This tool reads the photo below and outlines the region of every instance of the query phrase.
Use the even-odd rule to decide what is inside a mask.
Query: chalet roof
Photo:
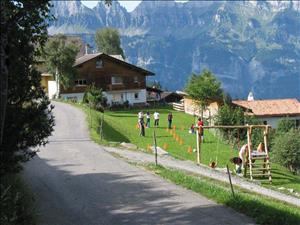
[[[93,54],[86,54],[76,59],[75,64],[73,66],[75,67],[80,65],[96,57],[101,55],[103,53],[97,53]]]
[[[161,95],[161,99],[163,99],[171,95],[178,97],[182,97],[182,96],[175,92],[163,92]]]
[[[183,91],[178,91],[177,89],[176,93],[182,96],[188,96],[188,94],[187,93]]]
[[[142,68],[136,66],[132,64],[125,62],[120,55],[108,55],[104,53],[97,53],[93,54],[86,54],[81,57],[77,58],[73,67],[76,67],[80,65],[97,57],[100,57],[107,58],[115,62],[126,66],[143,73],[146,75],[155,75],[154,73],[146,70]]]
[[[300,102],[296,99],[275,99],[271,100],[252,100],[254,101],[238,100],[232,101],[232,103],[243,108],[250,110],[256,116],[262,117],[267,116],[292,116],[290,115],[296,116],[294,115],[300,116]]]

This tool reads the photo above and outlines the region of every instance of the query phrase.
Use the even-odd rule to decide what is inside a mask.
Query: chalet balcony
[[[108,91],[121,90],[126,89],[124,84],[109,84],[108,86],[107,84],[107,89]]]
[[[110,91],[119,90],[134,89],[138,89],[145,88],[145,85],[142,85],[145,83],[139,82],[131,82],[133,83],[119,84],[111,84],[107,85],[107,90]]]

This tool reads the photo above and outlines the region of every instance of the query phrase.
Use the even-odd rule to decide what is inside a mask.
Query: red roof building
[[[296,99],[274,99],[270,100],[255,100],[251,101],[241,100],[236,100],[232,101],[233,104],[242,108],[243,108],[248,115],[253,115],[261,119],[268,124],[275,128],[277,127],[277,123],[279,119],[283,118],[287,118],[291,119],[296,120],[296,123],[299,127],[300,119],[300,102]]]

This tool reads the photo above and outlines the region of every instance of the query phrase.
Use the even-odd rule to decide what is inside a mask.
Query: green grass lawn
[[[156,133],[157,141],[158,146],[163,147],[167,146],[167,151],[173,156],[180,159],[190,160],[196,162],[196,152],[189,153],[188,148],[196,149],[196,135],[188,133],[189,128],[194,121],[194,117],[190,115],[172,110],[170,108],[148,109],[143,109],[144,113],[148,110],[151,114],[151,128],[146,128],[146,137],[140,137],[138,128],[136,126],[138,121],[137,116],[138,110],[106,111],[104,117],[104,140],[100,141],[99,128],[101,113],[93,110],[91,110],[91,119],[90,116],[90,111],[87,107],[80,105],[80,107],[87,113],[87,120],[90,126],[91,138],[98,143],[107,144],[110,142],[129,142],[135,144],[140,148],[147,151],[147,145],[153,145],[153,133],[154,129]],[[204,137],[204,143],[202,144],[201,159],[201,163],[207,165],[212,161],[217,161],[219,167],[225,167],[228,163],[232,170],[234,167],[229,161],[230,158],[238,155],[238,150],[233,148],[228,144],[215,137],[211,132],[205,130]],[[292,174],[286,169],[275,163],[271,163],[272,173],[272,185],[266,180],[260,179],[263,185],[269,188],[277,189],[279,187],[291,188],[300,193],[300,177]],[[167,129],[167,116],[170,111],[173,115],[173,123],[176,127],[175,133],[183,140],[182,144],[175,140]],[[160,123],[158,128],[154,128],[153,127],[154,120],[152,116],[156,109],[160,114]]]

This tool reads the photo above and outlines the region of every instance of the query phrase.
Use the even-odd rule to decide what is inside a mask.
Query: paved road
[[[35,159],[26,164],[24,176],[36,195],[37,210],[39,217],[39,224],[48,225],[109,225],[128,224],[132,225],[153,224],[234,224],[253,224],[252,220],[226,207],[217,204],[199,195],[168,182],[159,177],[116,158],[104,151],[102,147],[90,141],[82,112],[74,107],[61,103],[55,103],[55,109],[56,125],[54,135],[48,145],[40,151]]]

